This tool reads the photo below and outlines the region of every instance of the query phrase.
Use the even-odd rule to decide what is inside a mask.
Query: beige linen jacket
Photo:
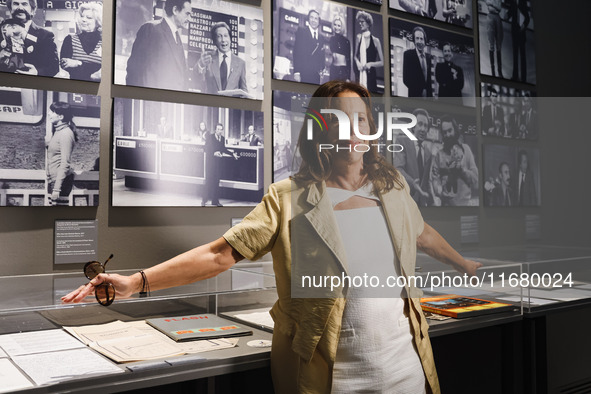
[[[256,260],[268,252],[272,252],[278,299],[271,311],[275,324],[271,357],[271,367],[276,393],[330,393],[332,376],[346,298],[292,298],[291,268],[292,264],[291,236],[292,219],[304,219],[316,233],[318,241],[346,271],[346,262],[331,202],[325,190],[326,186],[324,182],[303,187],[288,179],[271,185],[268,192],[254,210],[246,216],[242,222],[225,233],[224,237],[241,255],[250,260]],[[405,276],[414,275],[416,258],[416,239],[423,232],[424,222],[416,204],[409,194],[409,187],[406,183],[403,190],[394,189],[379,196],[382,204],[399,265],[398,272]],[[421,309],[419,301],[421,294],[419,289],[411,287],[406,289],[411,298],[405,299],[405,307],[414,341],[425,372],[427,393],[439,393],[440,389],[428,333],[428,325]]]

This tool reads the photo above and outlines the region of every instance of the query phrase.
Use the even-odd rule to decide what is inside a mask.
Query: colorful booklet
[[[506,303],[502,303],[495,301],[455,295],[443,295],[441,296],[421,298],[421,306],[424,311],[451,317],[456,318],[464,318],[505,311],[509,311],[513,309],[514,305]]]
[[[186,341],[221,338],[252,335],[253,333],[251,329],[241,327],[233,322],[213,314],[203,314],[201,315],[193,315],[164,318],[150,319],[146,320],[147,323],[176,341]]]

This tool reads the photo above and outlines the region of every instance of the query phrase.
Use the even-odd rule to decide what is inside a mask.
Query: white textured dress
[[[425,378],[421,363],[413,344],[408,319],[404,313],[404,302],[401,296],[401,288],[391,288],[386,285],[387,276],[397,277],[394,261],[396,257],[382,208],[380,206],[355,209],[334,211],[347,257],[348,273],[350,277],[367,277],[368,287],[353,287],[349,289],[342,324],[333,373],[332,393],[391,393],[418,394],[425,393]],[[355,195],[380,201],[377,197],[371,195],[371,184],[354,192],[333,188],[326,188],[334,206]],[[376,280],[370,281],[371,276],[379,277],[379,284],[375,288]]]

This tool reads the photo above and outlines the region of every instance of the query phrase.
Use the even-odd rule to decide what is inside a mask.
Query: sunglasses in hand
[[[103,282],[95,287],[95,296],[97,300],[100,305],[107,306],[111,305],[115,298],[115,288],[111,283]],[[86,263],[83,269],[85,275],[90,281],[100,274],[105,272],[105,267],[108,262],[114,257],[112,253],[105,262],[101,263],[97,261],[93,261]]]

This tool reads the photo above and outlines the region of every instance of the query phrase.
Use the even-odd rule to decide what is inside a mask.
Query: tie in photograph
[[[220,76],[221,86],[222,90],[226,90],[227,82],[227,64],[226,59],[227,55],[223,54],[223,59],[220,66]]]

